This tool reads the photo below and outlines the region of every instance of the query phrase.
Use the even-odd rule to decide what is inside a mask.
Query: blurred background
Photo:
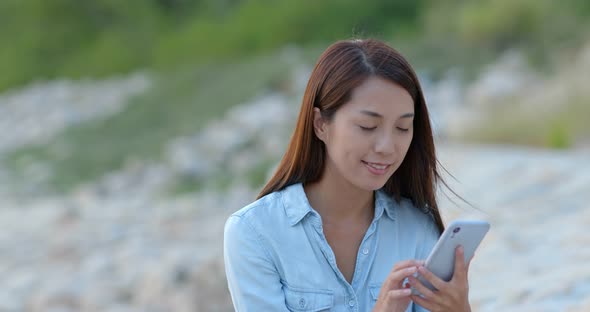
[[[222,261],[223,224],[230,214],[253,200],[286,148],[310,71],[321,52],[335,40],[372,37],[384,40],[404,54],[417,70],[431,112],[440,162],[448,170],[447,181],[472,207],[441,188],[439,199],[445,223],[457,217],[488,219],[493,227],[476,255],[470,271],[470,296],[474,311],[590,311],[590,87],[590,2],[586,0],[442,0],[438,1],[344,0],[142,0],[4,0],[0,1],[0,145],[0,311],[232,311]]]

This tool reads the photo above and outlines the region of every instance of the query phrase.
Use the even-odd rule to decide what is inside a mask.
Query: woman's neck
[[[360,220],[366,220],[371,221],[374,213],[374,192],[361,189],[351,184],[342,177],[336,178],[332,177],[327,173],[319,181],[304,185],[304,189],[310,204],[321,216],[324,224],[356,222]]]

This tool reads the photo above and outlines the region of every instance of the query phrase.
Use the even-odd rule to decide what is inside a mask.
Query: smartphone
[[[489,230],[490,226],[489,222],[481,220],[456,220],[447,226],[445,230],[433,248],[425,263],[425,267],[434,274],[445,281],[450,281],[454,273],[455,259],[455,250],[459,245],[463,246],[466,263],[473,255],[475,251]],[[421,281],[425,286],[434,291],[436,288],[418,274],[417,279]],[[417,290],[412,289],[413,294],[420,294]]]

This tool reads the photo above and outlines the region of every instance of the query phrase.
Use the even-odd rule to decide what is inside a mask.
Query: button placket
[[[362,284],[367,278],[367,272],[370,270],[371,262],[375,255],[375,252],[371,253],[372,247],[373,249],[378,235],[376,230],[377,228],[376,222],[373,222],[362,241],[357,256],[357,264],[356,266],[352,284],[353,288],[355,288]]]

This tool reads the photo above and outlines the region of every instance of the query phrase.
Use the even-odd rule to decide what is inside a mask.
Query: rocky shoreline
[[[0,215],[3,230],[0,235],[0,249],[5,257],[0,258],[0,311],[232,311],[225,285],[222,260],[222,227],[227,216],[253,199],[257,191],[245,186],[236,186],[225,192],[205,192],[172,199],[143,196],[113,196],[106,198],[99,192],[81,192],[69,198],[45,198],[22,204],[5,200]],[[441,160],[461,183],[454,183],[454,190],[478,206],[476,210],[463,204],[458,207],[440,196],[445,221],[460,217],[489,219],[493,228],[478,252],[471,269],[471,296],[475,311],[583,311],[590,308],[590,235],[586,230],[590,217],[587,196],[590,190],[590,167],[583,162],[590,154],[582,151],[554,152],[485,146],[439,145]]]

